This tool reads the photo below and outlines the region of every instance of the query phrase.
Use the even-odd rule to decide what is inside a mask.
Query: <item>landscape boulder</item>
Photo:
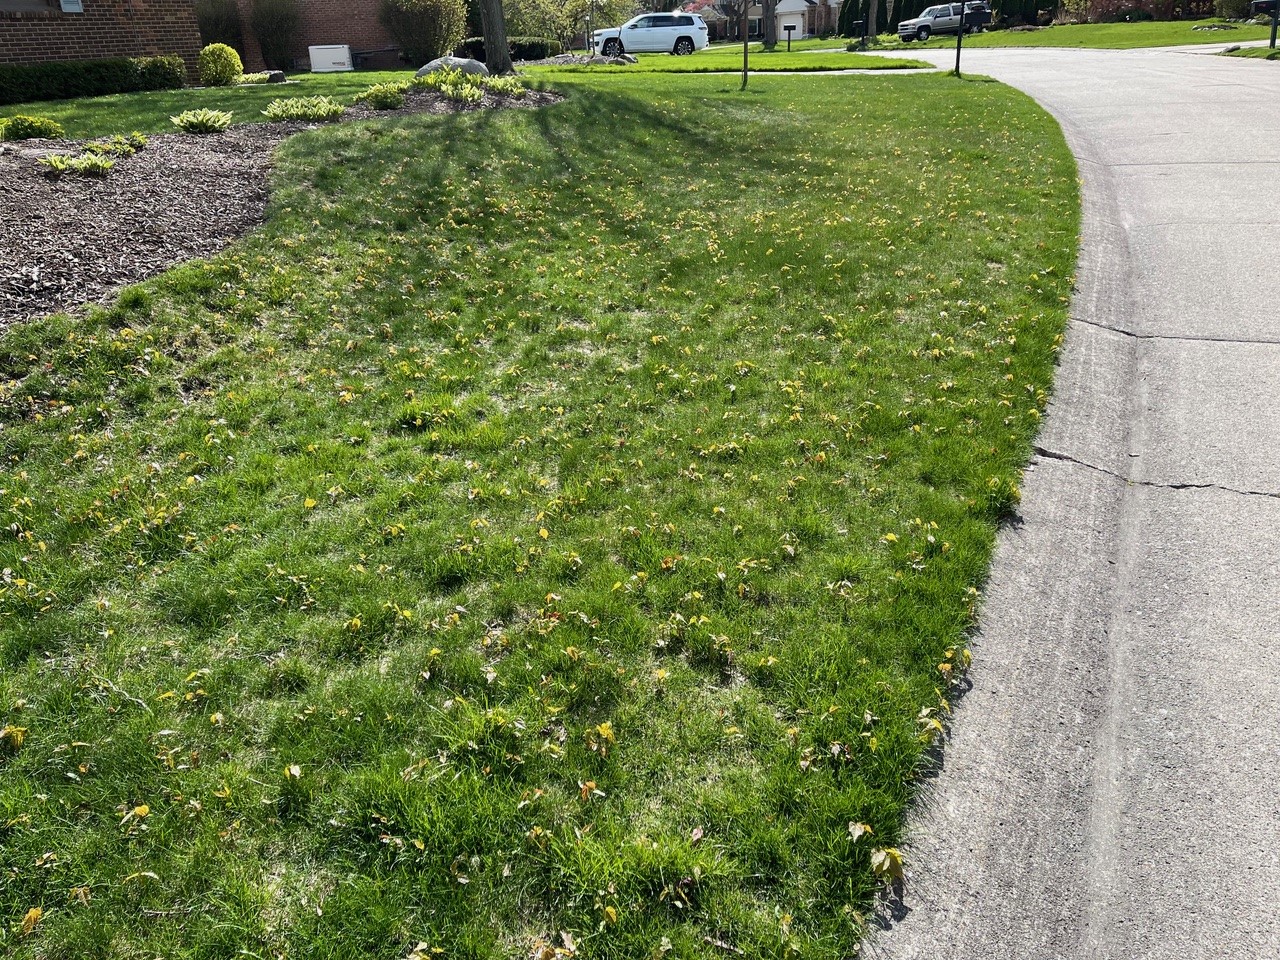
[[[283,83],[287,82],[287,78],[284,72],[279,70],[272,70],[267,72],[267,83]]]
[[[489,72],[484,63],[473,59],[444,56],[430,62],[417,71],[416,77],[421,77],[446,68],[453,68],[469,74],[476,74],[488,76]]]

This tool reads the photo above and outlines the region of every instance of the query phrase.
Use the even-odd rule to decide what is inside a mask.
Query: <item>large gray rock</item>
[[[421,77],[446,68],[453,68],[469,74],[489,75],[488,69],[482,62],[472,59],[444,56],[430,62],[417,71],[416,77]]]
[[[287,82],[287,77],[283,71],[275,70],[267,71],[267,78],[266,82],[270,84]]]

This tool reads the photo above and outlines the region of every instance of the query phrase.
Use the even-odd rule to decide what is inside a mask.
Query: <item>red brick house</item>
[[[357,66],[389,68],[400,65],[398,47],[379,20],[380,0],[299,0],[302,12],[302,24],[298,40],[291,52],[295,68],[308,69],[310,65],[308,51],[309,46],[346,45],[351,47]],[[250,28],[252,0],[235,0],[240,11],[244,40],[244,63],[246,71],[258,70],[264,67],[260,48]]]
[[[200,39],[192,0],[0,0],[0,63],[23,63],[47,61],[70,61],[125,56],[181,55],[193,73],[200,46]]]

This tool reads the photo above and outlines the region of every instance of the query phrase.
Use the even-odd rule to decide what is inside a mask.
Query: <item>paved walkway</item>
[[[959,709],[942,773],[927,787],[913,845],[905,915],[866,945],[869,957],[941,960],[1255,960],[1280,957],[1280,64],[1172,51],[967,50],[964,67],[1026,90],[1059,119],[1080,162],[1086,212],[1080,281],[1051,411],[1024,489],[1023,522],[1003,533],[988,591],[971,690]]]

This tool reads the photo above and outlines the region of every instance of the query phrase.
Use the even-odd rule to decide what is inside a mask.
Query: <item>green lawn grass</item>
[[[403,70],[295,75],[289,85],[255,85],[214,88],[200,88],[55,101],[34,102],[0,107],[0,118],[21,114],[52,118],[63,125],[67,138],[82,139],[110,135],[121,130],[150,134],[174,131],[169,118],[187,109],[205,108],[232,111],[235,124],[267,122],[261,111],[276,98],[325,95],[346,103],[373,84],[408,79],[413,72]],[[741,48],[708,50],[689,57],[676,57],[664,54],[643,54],[638,64],[625,67],[526,68],[524,72],[532,78],[572,72],[662,72],[699,73],[741,70]],[[799,54],[763,53],[756,44],[751,57],[752,71],[824,71],[850,69],[872,70],[929,67],[924,62],[835,52]]]
[[[1064,327],[1078,230],[1076,169],[1057,126],[1026,97],[1003,86],[942,77],[764,77],[743,94],[722,77],[560,79],[569,99],[549,109],[380,119],[305,132],[282,146],[267,223],[227,251],[130,289],[110,308],[13,327],[0,336],[0,484],[9,532],[0,549],[0,952],[10,958],[530,958],[557,948],[592,958],[851,957],[877,887],[871,853],[896,844],[921,764],[942,723],[1001,518],[1013,512]]]
[[[276,98],[326,95],[348,104],[353,97],[375,83],[407,79],[414,75],[409,70],[294,75],[286,85],[265,84],[228,87],[200,88],[126,94],[71,100],[36,102],[0,107],[0,118],[21,114],[49,117],[62,124],[68,138],[83,139],[136,130],[149,134],[175,131],[169,117],[190,109],[204,108],[233,111],[235,124],[267,122],[260,112]]]
[[[1269,27],[1240,23],[1234,31],[1195,31],[1194,26],[1223,22],[1219,20],[1188,21],[1087,24],[1055,26],[1028,32],[1004,30],[985,32],[966,37],[963,45],[975,47],[1041,47],[1115,49],[1125,49],[1215,43],[1227,43],[1263,39],[1269,36]],[[931,38],[925,45],[915,41],[903,44],[894,35],[882,35],[882,49],[916,49],[955,46],[955,35]]]
[[[915,60],[871,56],[841,51],[787,53],[781,50],[769,53],[754,49],[748,56],[749,68],[751,72],[814,72],[855,69],[869,70],[929,68],[929,64]],[[532,76],[584,72],[623,73],[627,72],[698,73],[742,71],[742,52],[739,48],[707,50],[688,56],[678,57],[667,54],[641,54],[637,56],[638,63],[626,66],[532,67],[526,71]]]

